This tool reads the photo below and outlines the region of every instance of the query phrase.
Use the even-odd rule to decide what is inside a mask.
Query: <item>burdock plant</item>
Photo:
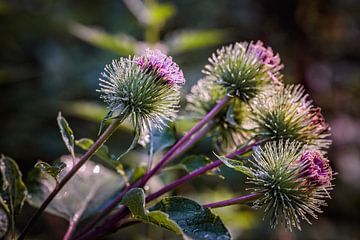
[[[311,222],[309,216],[316,218],[332,188],[333,171],[324,155],[331,142],[327,138],[331,132],[318,107],[313,106],[301,86],[283,85],[280,71],[283,67],[279,55],[258,41],[236,43],[219,49],[212,56],[204,69],[205,76],[192,88],[190,94],[186,97],[187,105],[184,118],[190,117],[199,121],[178,140],[174,127],[168,128],[169,123],[174,122],[179,108],[181,86],[186,82],[179,66],[168,56],[158,50],[148,49],[143,55],[117,59],[105,67],[101,77],[98,91],[106,104],[108,111],[100,126],[101,134],[96,141],[87,138],[77,139],[64,117],[60,113],[57,120],[63,141],[71,154],[65,158],[73,161],[60,161],[58,165],[52,165],[39,161],[32,175],[35,185],[30,186],[31,197],[27,192],[16,163],[7,157],[1,155],[0,236],[14,235],[14,221],[25,199],[39,207],[18,238],[24,239],[28,231],[48,205],[47,211],[66,218],[70,223],[63,239],[97,239],[130,225],[142,222],[156,225],[190,239],[231,239],[230,234],[221,220],[210,209],[247,202],[256,208],[262,208],[269,217],[272,227],[282,222],[288,229],[299,228],[301,219]],[[202,204],[181,196],[170,196],[159,199],[162,195],[203,174],[209,173],[216,175],[214,170],[223,164],[246,175],[251,193],[218,202]],[[119,157],[114,156],[104,144],[126,118],[132,122],[135,133],[133,144]],[[217,154],[227,153],[225,156],[217,155],[219,159],[214,161],[203,155],[194,155],[181,159],[181,155],[208,134],[213,137]],[[153,189],[147,184],[153,177],[179,169],[188,171],[184,175],[158,189]],[[149,155],[147,169],[143,168],[139,161],[124,161],[128,152],[134,149],[141,137]],[[169,148],[156,163],[152,164],[154,153]],[[77,200],[75,206],[73,193],[79,191],[82,201]],[[75,145],[86,151],[83,155],[76,154]],[[106,129],[102,129],[105,122],[110,122]],[[75,189],[88,182],[88,186]],[[90,160],[96,162],[83,165]],[[79,175],[73,177],[79,171]]]

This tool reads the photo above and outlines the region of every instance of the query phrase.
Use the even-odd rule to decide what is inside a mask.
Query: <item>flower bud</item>
[[[329,198],[329,192],[332,188],[331,182],[333,174],[327,160],[319,153],[306,151],[304,146],[300,143],[280,140],[266,143],[263,147],[258,147],[254,153],[249,167],[244,166],[242,170],[248,177],[248,183],[253,185],[250,189],[255,193],[260,193],[261,197],[253,203],[255,208],[264,208],[265,214],[269,215],[272,227],[275,227],[278,223],[282,223],[290,230],[295,227],[301,230],[300,221],[304,220],[310,223],[308,216],[317,217],[317,213],[322,213],[320,206],[326,206],[325,198]]]
[[[304,93],[303,87],[299,85],[289,85],[287,86],[281,86],[275,91],[271,89],[260,94],[251,101],[252,117],[253,120],[256,124],[255,128],[257,136],[261,138],[268,138],[272,140],[286,139],[295,140],[314,148],[319,149],[328,148],[332,141],[327,138],[330,134],[328,125],[325,123],[324,119],[320,113],[320,109],[312,106],[311,101],[307,99],[308,95]]]
[[[180,91],[180,85],[184,84],[185,80],[183,75],[177,64],[172,61],[171,57],[168,57],[157,50],[153,51],[147,50],[145,55],[137,57],[121,58],[118,60],[113,60],[111,65],[106,65],[104,71],[101,75],[100,82],[98,91],[102,94],[101,97],[107,103],[109,111],[104,120],[112,118],[119,118],[124,119],[130,116],[143,132],[147,132],[153,127],[161,128],[165,125],[167,121],[172,121],[175,117],[179,107]]]
[[[249,110],[247,105],[246,105],[238,99],[231,99],[224,109],[222,109],[218,115],[212,120],[214,124],[214,128],[211,133],[215,147],[220,151],[225,152],[229,152],[235,150],[235,148],[246,141],[250,137],[250,133],[245,127],[247,123]],[[196,85],[192,86],[191,92],[186,96],[187,104],[186,108],[187,112],[195,118],[200,119],[206,115],[226,94],[226,89],[221,85],[216,84],[207,78],[199,80]]]
[[[204,73],[214,79],[217,84],[223,85],[226,89],[228,94],[237,96],[243,101],[248,101],[257,95],[264,85],[269,84],[281,84],[281,80],[282,76],[279,71],[284,67],[280,63],[280,58],[278,54],[275,55],[270,47],[266,48],[264,47],[262,41],[255,42],[257,43],[249,42],[251,43],[243,42],[234,44],[217,50],[209,60],[210,64],[206,65],[205,68]]]

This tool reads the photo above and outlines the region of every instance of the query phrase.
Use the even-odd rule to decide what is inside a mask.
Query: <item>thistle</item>
[[[147,50],[145,55],[126,58],[121,58],[118,60],[113,60],[111,65],[106,65],[104,71],[101,75],[100,82],[98,91],[102,94],[101,97],[107,103],[109,111],[104,120],[112,118],[120,118],[124,119],[130,116],[135,124],[142,132],[146,132],[150,131],[152,127],[161,128],[165,125],[167,121],[172,121],[175,117],[179,107],[180,91],[180,87],[185,81],[184,77],[177,64],[173,62],[171,58],[158,51]]]
[[[209,76],[218,84],[224,86],[229,94],[237,96],[243,101],[248,101],[257,95],[264,86],[268,84],[281,84],[281,80],[282,76],[279,71],[284,67],[280,63],[280,58],[278,54],[275,55],[270,47],[266,48],[264,47],[262,41],[255,42],[257,43],[249,42],[251,43],[243,42],[234,44],[217,50],[209,60],[210,64],[206,65],[205,68],[204,73]]]
[[[247,114],[249,111],[248,107],[238,99],[232,99],[228,104],[212,121],[214,124],[214,128],[211,133],[213,138],[214,145],[221,151],[228,152],[233,150],[249,138],[250,133],[246,128],[246,124],[248,120]],[[223,86],[216,84],[208,78],[204,78],[199,80],[196,85],[193,86],[190,94],[186,96],[187,104],[186,109],[194,118],[199,119],[203,117],[227,94],[226,90]]]
[[[273,140],[285,139],[296,140],[311,147],[319,149],[328,148],[332,141],[326,138],[330,135],[330,129],[320,112],[319,108],[314,107],[308,99],[308,95],[304,93],[303,87],[299,85],[281,86],[277,91],[269,90],[262,93],[252,100],[250,105],[253,113],[252,118],[256,125],[255,129],[257,136],[262,138],[264,137]]]
[[[301,218],[311,224],[308,215],[317,218],[317,213],[322,213],[320,206],[326,206],[325,198],[330,198],[328,191],[332,189],[331,181],[333,173],[328,164],[328,160],[323,157],[319,152],[315,151],[309,152],[300,142],[281,141],[277,142],[267,142],[264,147],[259,147],[253,155],[253,160],[250,161],[252,167],[244,167],[245,171],[248,176],[248,182],[254,186],[250,189],[255,193],[262,194],[260,198],[254,202],[254,208],[264,208],[265,214],[270,216],[271,226],[274,227],[279,223],[284,224],[287,229],[291,230],[295,227],[301,230],[300,223]]]

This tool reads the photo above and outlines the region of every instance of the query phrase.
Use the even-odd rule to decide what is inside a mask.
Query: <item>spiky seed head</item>
[[[212,78],[216,83],[224,86],[229,94],[235,95],[243,101],[248,101],[255,96],[261,90],[264,85],[271,84],[281,84],[281,76],[280,71],[283,67],[280,62],[280,58],[278,54],[275,55],[270,47],[266,48],[261,41],[255,42],[257,43],[247,42],[235,43],[217,50],[209,59],[209,64],[205,66],[204,73]]]
[[[250,132],[246,128],[249,110],[245,104],[237,99],[232,99],[227,105],[212,121],[214,121],[214,128],[211,132],[215,146],[219,151],[226,152],[232,151],[250,137]],[[186,109],[190,116],[196,119],[201,119],[227,94],[224,86],[216,84],[208,78],[203,78],[198,81],[196,85],[193,86],[190,93],[186,97],[187,102]]]
[[[185,83],[185,79],[183,73],[175,62],[172,61],[172,57],[168,56],[164,54],[159,50],[154,50],[148,49],[145,51],[145,55],[137,58],[137,64],[143,69],[150,72],[154,71],[160,77],[164,80],[171,84],[183,85]]]
[[[255,123],[255,128],[258,137],[267,138],[274,140],[285,139],[296,140],[311,147],[321,149],[328,148],[332,141],[326,138],[330,135],[330,129],[326,123],[320,112],[320,109],[315,107],[311,104],[311,100],[308,100],[308,96],[301,85],[289,85],[280,87],[275,91],[270,89],[267,91],[263,92],[253,99],[250,104],[252,112],[252,118]]]
[[[182,73],[178,68],[176,64],[172,62],[170,57],[166,57],[158,51],[148,51],[144,56],[124,58],[117,60],[113,60],[111,64],[105,66],[104,71],[101,75],[100,82],[98,91],[101,93],[101,98],[107,103],[109,111],[104,120],[112,118],[125,118],[129,116],[135,121],[142,132],[146,132],[150,131],[152,127],[161,128],[169,121],[172,121],[175,117],[179,107],[180,91],[180,84],[184,83],[184,79]]]
[[[258,147],[253,154],[253,158],[250,162],[251,167],[245,167],[248,178],[248,183],[254,185],[249,189],[256,193],[260,193],[261,197],[254,202],[254,208],[264,208],[265,216],[270,216],[271,226],[274,227],[280,223],[290,230],[294,227],[301,230],[300,223],[302,219],[310,223],[308,216],[317,218],[317,214],[322,212],[320,206],[326,206],[325,199],[330,198],[329,192],[332,188],[331,182],[333,173],[330,168],[326,166],[327,162],[320,153],[314,153],[320,162],[314,162],[312,158],[301,143],[280,140],[266,143],[263,147]],[[322,176],[326,175],[326,181]],[[317,165],[321,170],[316,169]]]

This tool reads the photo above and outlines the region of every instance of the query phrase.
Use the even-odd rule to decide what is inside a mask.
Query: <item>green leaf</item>
[[[170,125],[170,126],[166,128],[161,130],[157,129],[154,129],[151,134],[149,150],[150,153],[155,153],[155,152],[163,150],[173,145],[176,141],[176,130],[174,125]]]
[[[252,174],[247,167],[244,166],[243,162],[236,160],[230,159],[225,156],[220,156],[214,153],[218,159],[222,161],[226,166],[231,168],[244,174],[248,176],[252,176]]]
[[[74,145],[74,136],[73,132],[68,123],[64,117],[63,118],[60,111],[57,118],[57,121],[60,131],[63,141],[65,144],[72,157],[75,158]]]
[[[157,151],[159,151],[163,150],[168,147],[172,146],[176,141],[176,131],[175,127],[172,123],[170,126],[165,129],[159,130],[160,129],[155,129],[151,132],[150,141],[148,148],[149,154],[149,160],[148,166],[151,167],[154,155]]]
[[[109,152],[109,148],[105,145],[102,145],[95,153],[96,156],[101,159],[104,163],[105,164],[112,168],[124,178],[125,182],[128,182],[128,177],[127,177],[125,172],[124,167],[119,161],[116,161],[116,158]],[[94,140],[87,138],[83,138],[75,141],[76,146],[77,146],[86,151],[94,144]]]
[[[130,177],[129,182],[131,183],[136,181],[142,177],[144,174],[145,176],[146,170],[147,172],[147,167],[144,165],[140,165],[136,166],[133,172]]]
[[[6,213],[9,217],[10,221],[7,222],[10,226],[11,232],[13,235],[15,230],[14,228],[15,220],[20,212],[24,202],[27,195],[27,190],[25,185],[22,180],[22,175],[20,171],[16,162],[12,159],[1,154],[0,161],[0,174],[1,172],[0,185],[1,189],[0,194],[1,210]]]
[[[90,160],[85,163],[79,170],[60,191],[45,210],[50,213],[61,217],[70,221],[76,216],[82,219],[89,217],[102,210],[105,202],[111,198],[122,189],[125,187],[125,181],[121,176],[100,164],[94,162]],[[39,174],[39,169],[34,169],[30,174],[28,203],[38,208],[57,185],[53,178],[48,175],[43,175]],[[59,182],[72,169],[72,157],[68,155],[61,157],[60,162],[64,163],[67,166],[62,170],[58,176]]]
[[[73,35],[90,44],[103,49],[109,50],[120,55],[124,56],[133,55],[135,52],[137,41],[133,38],[125,33],[121,33],[114,35],[109,34],[101,30],[97,29],[93,27],[86,26],[78,23],[73,23],[70,27],[70,31]]]
[[[114,156],[110,154],[108,147],[106,145],[102,145],[95,153],[96,156],[103,160],[107,162],[111,162],[116,159],[114,157]],[[86,151],[94,144],[94,141],[91,139],[87,138],[83,138],[75,141],[76,146],[77,146]]]
[[[211,161],[208,157],[207,157],[203,155],[191,155],[182,160],[181,163],[186,171],[190,173],[212,162]]]
[[[58,175],[64,167],[66,167],[64,163],[60,163],[54,166],[51,165],[47,163],[42,161],[38,161],[35,165],[34,167],[39,169],[43,174],[48,174],[54,178],[57,182],[57,177]]]
[[[222,30],[190,30],[186,31],[182,31],[174,34],[167,39],[166,43],[169,48],[169,54],[177,54],[194,50],[211,46],[218,45],[225,41],[226,36],[226,32]]]
[[[146,223],[149,223],[160,226],[176,233],[177,234],[182,234],[182,230],[179,227],[175,222],[168,218],[168,215],[162,212],[158,211],[154,211],[150,212],[145,209],[145,195],[143,190],[139,188],[134,188],[129,191],[124,197],[121,203],[125,205],[129,208],[132,213],[134,218],[142,221]]]
[[[123,198],[122,203],[128,207],[132,213],[134,218],[142,221],[160,226],[174,232],[195,240],[199,239],[218,239],[225,240],[230,239],[230,235],[219,217],[214,215],[209,209],[203,207],[194,201],[183,197],[169,197],[164,199],[148,210],[145,209],[145,195],[142,189],[137,188],[129,191]]]

